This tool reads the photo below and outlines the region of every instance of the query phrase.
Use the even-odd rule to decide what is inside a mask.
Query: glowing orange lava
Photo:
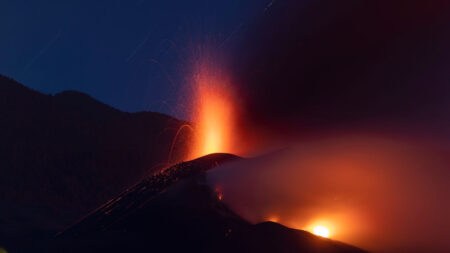
[[[318,236],[324,237],[326,238],[330,237],[332,232],[335,233],[336,229],[335,223],[333,224],[326,220],[322,219],[320,220],[316,220],[308,225],[307,227],[302,228],[302,229],[310,232]],[[333,236],[334,238],[334,233]]]
[[[322,237],[326,237],[326,238],[330,236],[330,233],[328,228],[324,226],[316,226],[315,228],[314,226],[313,232],[314,234]]]
[[[193,147],[191,153],[191,158],[197,157],[212,153],[223,152],[231,152],[231,141],[233,125],[233,106],[229,84],[218,72],[204,67],[200,71],[194,78],[195,83],[194,94],[195,101],[194,104],[193,116],[195,133],[196,133]]]

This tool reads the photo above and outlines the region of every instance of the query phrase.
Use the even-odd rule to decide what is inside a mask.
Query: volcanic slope
[[[63,252],[139,252],[143,251],[160,252],[316,252],[338,252],[342,253],[353,252],[366,252],[357,248],[335,241],[315,236],[307,232],[288,228],[276,223],[267,222],[254,225],[244,220],[228,208],[220,199],[217,194],[206,182],[205,172],[210,169],[226,162],[231,162],[240,158],[227,154],[212,154],[192,161],[178,164],[148,178],[135,185],[116,198],[110,201],[77,223],[61,233],[46,245],[41,245],[46,251]]]

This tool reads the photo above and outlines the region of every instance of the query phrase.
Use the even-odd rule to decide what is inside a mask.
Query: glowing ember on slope
[[[222,191],[221,187],[217,187],[219,186],[215,187],[215,192],[218,199],[221,200],[223,199],[223,189]]]

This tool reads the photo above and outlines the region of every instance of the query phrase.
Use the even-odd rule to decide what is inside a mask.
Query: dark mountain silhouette
[[[21,244],[19,248],[26,251],[27,247],[48,252],[141,252],[145,251],[158,252],[317,252],[364,252],[363,250],[335,241],[318,237],[306,232],[288,228],[276,223],[269,222],[253,225],[244,220],[232,212],[218,197],[217,193],[208,186],[205,181],[205,171],[225,162],[240,159],[232,155],[224,154],[213,154],[192,161],[178,164],[163,171],[147,178],[130,188],[114,199],[108,202],[91,214],[60,234],[56,238],[36,244],[31,243]]]
[[[30,89],[4,76],[0,76],[0,203],[2,211],[0,213],[0,237],[12,231],[27,231],[23,226],[33,224],[42,228],[44,219],[52,229],[58,229],[103,203],[146,175],[162,168],[157,164],[166,163],[173,139],[179,127],[187,123],[162,114],[150,112],[128,113],[120,111],[100,102],[85,94],[74,91],[68,91],[53,95],[46,95]],[[180,136],[175,149],[172,162],[181,160],[188,136]]]

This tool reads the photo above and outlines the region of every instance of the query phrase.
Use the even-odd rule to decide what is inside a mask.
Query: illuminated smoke
[[[421,143],[415,143],[388,139],[377,136],[353,135],[344,135],[336,137],[324,138],[299,144],[294,148],[268,156],[247,160],[217,168],[208,174],[208,179],[211,185],[221,185],[224,196],[223,200],[238,214],[254,223],[265,221],[275,221],[290,227],[307,230],[313,233],[316,226],[323,226],[329,230],[330,238],[349,243],[376,252],[450,252],[450,244],[448,238],[450,234],[450,204],[447,199],[450,193],[448,152],[444,152]]]

